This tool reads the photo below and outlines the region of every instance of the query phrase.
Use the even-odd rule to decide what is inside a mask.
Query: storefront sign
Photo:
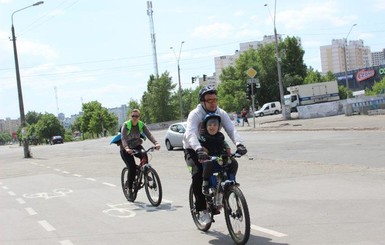
[[[364,69],[359,71],[358,71],[356,75],[356,81],[359,82],[366,80],[374,76],[375,74],[375,70],[373,69],[366,70]]]

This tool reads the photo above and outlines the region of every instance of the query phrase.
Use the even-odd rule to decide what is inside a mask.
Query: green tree
[[[79,118],[80,123],[78,122],[75,124],[80,125],[80,131],[84,134],[84,133],[88,135],[92,138],[98,137],[102,134],[104,129],[110,132],[115,132],[117,127],[118,121],[117,117],[112,113],[108,112],[107,108],[102,107],[101,103],[97,101],[91,101],[83,104],[82,108],[83,114]],[[87,138],[89,137],[83,136]]]
[[[222,71],[221,78],[222,82],[218,86],[218,93],[219,103],[220,107],[229,112],[235,111],[238,112],[244,107],[249,107],[251,102],[247,101],[246,92],[246,83],[245,79],[247,79],[245,75],[239,73],[236,67],[230,66]],[[240,61],[241,66],[242,66],[241,62],[248,62],[245,60]]]
[[[332,73],[334,72],[328,71],[326,75],[323,77],[325,82],[330,81],[335,81],[336,79],[334,74]]]
[[[183,102],[183,106],[184,118],[187,118],[190,111],[196,108],[196,107],[199,102],[199,92],[201,88],[200,86],[199,86],[194,89],[189,88],[187,89],[183,89],[182,96]],[[177,98],[176,94],[172,96]],[[176,98],[173,100],[177,101]],[[179,96],[178,99],[179,101]]]
[[[12,139],[12,137],[10,133],[2,132],[0,132],[0,145],[6,144],[6,143],[11,141]]]
[[[307,72],[307,75],[304,80],[304,84],[308,84],[315,83],[324,82],[324,79],[319,71],[315,70],[313,69],[315,68],[310,67]]]
[[[152,74],[147,84],[147,91],[143,93],[141,104],[142,104],[141,113],[141,118],[147,123],[154,123],[158,122],[169,121],[175,119],[175,112],[176,110],[175,105],[173,105],[171,101],[172,93],[171,91],[177,86],[172,83],[168,72],[164,72],[160,77],[156,78]]]
[[[381,81],[377,82],[375,82],[372,88],[373,89],[367,89],[365,92],[366,95],[373,95],[384,94],[385,92],[385,76]]]
[[[281,45],[281,49],[283,50],[282,59],[282,72],[284,79],[284,86],[286,87],[298,85],[302,84],[306,76],[307,72],[307,68],[303,60],[303,57],[305,52],[300,46],[300,45],[295,37],[287,37]]]
[[[42,116],[42,113],[38,113],[34,111],[29,111],[26,115],[26,120],[27,124],[32,125],[32,124],[36,124]]]
[[[46,113],[41,116],[41,117],[37,123],[32,126],[33,130],[31,130],[31,132],[36,134],[36,138],[40,140],[49,140],[54,136],[59,135],[63,137],[64,137],[64,134],[65,130],[55,115],[50,113]]]

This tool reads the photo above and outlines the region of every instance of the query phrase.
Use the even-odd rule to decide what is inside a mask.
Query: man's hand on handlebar
[[[199,162],[202,162],[206,160],[210,159],[210,158],[206,152],[203,148],[198,148],[196,152],[198,157]]]
[[[236,153],[237,153],[241,155],[245,155],[247,152],[247,150],[245,146],[241,144],[237,145],[237,147]]]
[[[159,148],[161,147],[159,143],[155,144],[155,149],[157,150],[161,149]]]

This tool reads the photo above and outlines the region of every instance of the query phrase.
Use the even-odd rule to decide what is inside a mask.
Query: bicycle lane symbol
[[[62,197],[67,196],[67,194],[71,193],[74,191],[69,189],[63,188],[57,188],[52,191],[52,193],[44,192],[35,193],[31,193],[23,194],[23,197],[28,198],[42,198],[46,200],[58,197]]]
[[[130,218],[136,216],[136,212],[134,210],[149,212],[162,211],[174,211],[178,208],[172,206],[172,202],[170,201],[165,202],[167,203],[162,204],[158,207],[154,207],[150,205],[144,203],[138,202],[133,203],[111,204],[106,204],[106,205],[111,208],[103,210],[103,214],[104,213],[111,216],[121,218]]]
[[[111,208],[103,210],[103,214],[104,213],[113,217],[124,218],[130,218],[135,216],[136,214],[135,212],[130,209],[131,203],[124,203],[122,204],[106,204],[106,205]]]

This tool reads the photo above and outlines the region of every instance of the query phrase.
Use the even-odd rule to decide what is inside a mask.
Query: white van
[[[258,117],[258,116],[263,117],[264,115],[268,115],[277,114],[281,113],[281,106],[280,102],[276,101],[274,102],[270,102],[263,105],[259,110],[255,111],[255,116]]]

